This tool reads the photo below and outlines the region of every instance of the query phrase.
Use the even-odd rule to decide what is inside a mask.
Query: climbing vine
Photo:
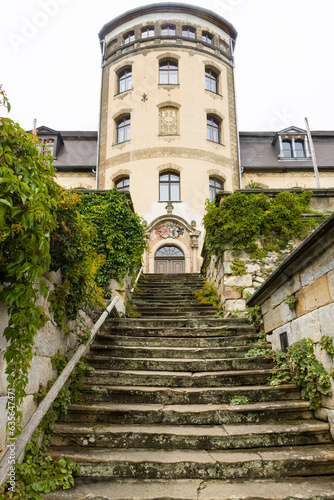
[[[105,256],[105,262],[98,270],[95,278],[98,285],[104,288],[105,295],[108,295],[108,285],[110,281],[110,277],[115,277],[122,281],[127,272],[133,275],[140,267],[142,255],[146,246],[145,233],[145,229],[141,222],[141,218],[131,210],[129,202],[125,195],[115,189],[99,194],[80,194],[80,211],[85,221],[91,228],[95,228],[95,237],[93,243],[96,252]]]
[[[219,206],[215,206],[215,202],[206,202],[206,213],[203,220],[206,233],[206,247],[210,254],[218,254],[220,250],[228,245],[237,250],[244,249],[253,256],[261,258],[269,251],[285,248],[290,240],[297,237],[305,237],[311,229],[315,227],[319,222],[312,218],[306,221],[302,220],[302,213],[317,213],[311,211],[308,205],[312,195],[311,191],[303,191],[299,194],[284,192],[278,193],[276,197],[270,198],[263,193],[247,195],[239,192],[230,195],[224,198]]]
[[[54,173],[48,152],[41,154],[38,140],[35,136],[25,132],[18,124],[7,118],[1,118],[0,123],[0,289],[0,301],[7,304],[9,317],[8,325],[3,332],[8,344],[4,357],[7,363],[6,371],[8,384],[14,396],[13,405],[15,409],[16,432],[20,431],[19,419],[22,415],[19,408],[24,396],[33,354],[32,350],[35,334],[45,320],[44,310],[36,304],[40,293],[46,295],[47,289],[41,278],[50,263],[50,232],[54,227],[53,211],[56,205],[50,194]],[[10,111],[8,99],[0,86],[1,103]]]

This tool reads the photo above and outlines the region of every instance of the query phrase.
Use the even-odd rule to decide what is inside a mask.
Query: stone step
[[[91,356],[106,356],[128,358],[168,358],[185,359],[189,358],[206,359],[212,359],[239,358],[244,356],[249,351],[250,346],[209,347],[202,348],[194,347],[162,347],[164,346],[146,348],[140,346],[116,346],[112,344],[100,343],[97,341],[92,345],[90,350]],[[270,348],[270,344],[265,344],[262,347]]]
[[[108,356],[107,354],[102,356],[95,353],[90,352],[86,357],[88,364],[98,369],[123,370],[141,370],[189,372],[209,372],[221,370],[225,371],[236,370],[247,370],[264,369],[269,367],[273,368],[274,366],[272,359],[264,356],[251,357],[249,358],[241,357],[214,359],[185,359],[163,358],[125,358]]]
[[[251,386],[222,387],[180,388],[174,388],[138,386],[121,386],[103,385],[85,384],[83,388],[82,397],[82,402],[107,402],[131,404],[137,403],[172,404],[182,405],[195,404],[229,404],[234,396],[242,396],[247,398],[250,403],[264,402],[269,401],[277,401],[296,400],[300,399],[300,391],[294,384],[286,384],[278,386],[263,385]]]
[[[182,308],[173,310],[171,309],[167,310],[167,309],[158,308],[155,311],[148,308],[144,310],[137,308],[136,310],[144,319],[145,317],[154,319],[154,317],[156,321],[162,321],[166,319],[173,318],[192,318],[196,310],[197,317],[203,318],[212,317],[218,310],[211,308],[198,310],[197,308],[193,309],[187,308],[189,309]]]
[[[71,422],[81,422],[95,424],[154,424],[177,425],[217,425],[241,423],[245,424],[267,422],[285,422],[293,420],[306,420],[314,417],[307,401],[293,401],[279,401],[255,403],[240,405],[217,404],[195,405],[170,405],[148,404],[125,404],[97,403],[92,405],[76,404],[70,405],[67,414],[62,416],[62,421]]]
[[[249,321],[244,318],[231,318],[225,319],[217,317],[207,317],[204,322],[202,317],[198,317],[195,315],[191,318],[186,317],[174,319],[172,318],[161,319],[153,318],[111,318],[106,320],[105,325],[108,326],[126,328],[131,328],[139,326],[149,328],[159,326],[169,329],[170,328],[199,328],[204,326],[207,327],[220,327],[223,329],[232,331],[236,329],[245,328],[250,331],[251,327]]]
[[[197,337],[149,336],[144,336],[147,332],[134,332],[125,330],[122,335],[110,335],[106,333],[97,334],[96,341],[100,344],[109,344],[113,346],[141,346],[144,348],[145,346],[154,347],[180,347],[197,348],[212,347],[246,346],[250,349],[258,339],[257,334],[240,335],[224,337],[219,337],[215,336],[209,337]],[[136,333],[142,334],[143,336],[134,336]]]
[[[298,500],[333,500],[334,482],[334,475],[308,477],[291,476],[286,479],[279,478],[273,479],[251,479],[223,480],[181,479],[177,480],[125,479],[110,479],[106,481],[90,481],[78,479],[77,484],[73,489],[58,491],[43,495],[44,500],[99,500],[103,499],[122,500]]]
[[[86,450],[78,447],[58,447],[47,453],[56,460],[65,455],[71,460],[76,461],[80,466],[80,476],[87,478],[130,478],[153,479],[180,479],[189,478],[210,479],[275,478],[300,476],[329,475],[334,475],[334,449],[332,445],[323,445],[307,446],[261,448],[228,451],[202,450],[171,450],[167,452],[161,450],[115,449],[98,448]]]
[[[207,312],[214,316],[218,309],[208,304],[204,304],[188,303],[187,305],[180,303],[172,304],[168,303],[164,304],[155,304],[151,303],[149,304],[137,304],[136,308],[138,312],[149,313],[153,316],[156,316],[158,312],[160,316],[164,316],[170,313],[183,313],[184,317],[189,312],[193,313],[196,312],[196,315],[202,315],[203,312]]]
[[[80,446],[90,448],[96,447],[101,448],[130,448],[196,450],[226,450],[251,448],[266,447],[290,446],[332,443],[328,424],[314,420],[283,423],[260,424],[212,425],[208,426],[174,425],[141,425],[133,424],[129,425],[123,424],[118,425],[110,424],[100,425],[96,427],[88,424],[72,424],[64,423],[56,425],[50,442],[50,446]]]
[[[159,326],[159,322],[155,321],[155,326],[139,325],[133,326],[132,328],[127,325],[121,326],[114,326],[109,324],[100,329],[104,333],[110,332],[114,335],[131,336],[152,336],[161,338],[164,337],[182,337],[186,338],[197,337],[215,337],[228,338],[232,340],[239,335],[247,335],[257,340],[258,338],[254,331],[246,325],[240,325],[240,327],[234,329],[221,327],[220,326],[214,327],[207,325],[203,321],[201,328],[191,327],[190,328],[173,326],[165,327]]]
[[[118,385],[131,386],[133,385],[167,387],[211,387],[252,386],[256,384],[266,384],[272,369],[256,370],[229,371],[205,372],[198,372],[194,373],[190,372],[127,370],[98,370],[96,369],[92,372],[87,372],[84,379],[85,383],[92,383],[96,385]]]

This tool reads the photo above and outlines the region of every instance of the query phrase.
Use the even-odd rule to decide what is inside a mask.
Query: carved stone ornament
[[[178,131],[177,126],[177,110],[174,108],[163,108],[160,112],[160,131],[161,135],[177,135]]]
[[[182,235],[183,235],[184,231],[185,230],[183,226],[173,221],[169,222],[166,222],[156,226],[155,231],[156,235],[161,237],[164,238],[177,238]]]

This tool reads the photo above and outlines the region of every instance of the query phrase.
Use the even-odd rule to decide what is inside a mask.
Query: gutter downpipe
[[[239,189],[242,189],[242,169],[241,165],[240,144],[239,130],[238,123],[237,102],[236,94],[235,73],[235,67],[234,48],[236,41],[235,39],[231,38],[231,52],[233,63],[232,67],[233,69],[233,75],[234,97],[235,110],[236,122],[236,129],[237,141],[238,159],[238,163],[239,185]]]
[[[101,73],[100,94],[100,105],[99,112],[98,133],[97,147],[96,166],[96,188],[98,191],[99,185],[98,187],[99,175],[99,160],[100,156],[99,152],[100,142],[101,120],[102,95],[103,70],[103,63],[105,52],[105,39],[103,39],[100,43],[102,53],[101,60]]]

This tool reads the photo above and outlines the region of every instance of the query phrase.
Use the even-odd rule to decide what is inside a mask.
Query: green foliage
[[[99,194],[80,194],[80,210],[84,219],[90,228],[96,228],[94,247],[97,253],[105,256],[105,262],[98,271],[96,275],[96,280],[99,286],[106,288],[108,286],[111,276],[123,280],[128,271],[132,276],[140,268],[142,255],[146,246],[145,234],[145,230],[141,222],[141,217],[136,214],[131,210],[129,202],[124,193],[115,189]]]
[[[218,307],[218,304],[217,289],[214,285],[214,281],[207,283],[202,288],[197,291],[196,291],[194,296],[196,300],[203,304],[210,304],[214,306],[214,307]]]
[[[245,263],[239,259],[234,259],[232,262],[231,266],[232,274],[235,275],[240,275],[238,276],[245,275],[247,272]]]
[[[126,305],[125,316],[129,318],[134,318],[141,317],[141,313],[137,312],[137,307],[135,303],[130,301],[128,301]]]
[[[248,398],[246,396],[240,395],[234,395],[231,400],[230,403],[232,405],[239,405],[248,404],[249,402]]]
[[[77,318],[79,308],[86,309],[93,306],[103,307],[102,289],[98,287],[94,278],[105,261],[104,256],[96,253],[93,243],[96,236],[93,228],[88,227],[79,211],[80,198],[78,194],[64,189],[57,185],[53,185],[53,196],[57,203],[57,210],[55,214],[56,226],[51,236],[51,270],[61,269],[63,282],[50,293],[49,298],[51,305],[50,309],[54,312],[54,318],[57,324],[64,327],[66,320],[73,320]]]
[[[16,433],[20,432],[21,428],[18,420],[22,415],[19,408],[24,396],[33,353],[32,348],[36,332],[45,315],[43,309],[36,304],[40,293],[46,295],[47,290],[44,282],[39,280],[46,270],[50,260],[50,231],[54,228],[53,213],[56,204],[50,195],[54,172],[48,153],[41,154],[37,137],[25,132],[18,124],[7,118],[1,118],[0,123],[0,283],[3,287],[0,296],[0,301],[8,304],[9,323],[3,334],[9,344],[4,355],[7,364],[6,371],[8,384],[15,394]],[[10,106],[4,91],[0,88],[1,103],[9,110]]]
[[[289,192],[282,192],[273,198],[269,198],[263,193],[247,195],[239,192],[234,193],[222,199],[221,204],[217,207],[214,202],[206,202],[206,213],[203,220],[206,233],[206,248],[210,254],[218,254],[220,250],[228,246],[239,250],[244,249],[254,257],[262,258],[266,255],[267,251],[285,248],[291,239],[306,236],[308,232],[319,223],[313,219],[302,221],[302,213],[313,213],[308,206],[312,193],[303,190],[299,195]],[[261,246],[258,245],[261,240]]]
[[[246,307],[247,315],[249,320],[252,324],[253,328],[256,332],[261,332],[264,323],[260,305],[256,305],[253,307]]]
[[[288,348],[287,353],[275,352],[275,362],[276,366],[269,381],[270,385],[276,385],[290,381],[298,385],[301,389],[301,395],[303,399],[309,400],[311,409],[317,409],[321,404],[321,395],[329,396],[332,394],[330,378],[324,367],[316,358],[314,351],[314,342],[308,338],[297,342],[293,344]]]
[[[299,301],[299,299],[294,295],[289,295],[282,301],[286,304],[287,304],[290,310],[293,311],[295,310]]]
[[[249,350],[244,354],[244,357],[248,357],[267,356],[272,356],[273,351],[269,348],[253,348]]]
[[[329,356],[334,356],[334,352],[333,339],[331,336],[327,335],[323,335],[320,340],[319,343],[320,347],[327,352]]]
[[[248,186],[249,189],[259,189],[261,184],[260,182],[252,181],[253,180],[249,181]]]
[[[65,457],[55,461],[46,454],[52,432],[61,412],[67,414],[69,404],[79,400],[82,387],[82,378],[86,370],[93,370],[85,364],[84,358],[81,358],[69,378],[69,384],[64,386],[61,390],[26,447],[24,460],[22,464],[16,464],[15,469],[15,494],[5,489],[6,482],[0,489],[0,498],[4,500],[22,500],[42,500],[42,494],[61,489],[67,489],[74,486],[74,476],[79,473],[79,465]],[[70,358],[66,355],[58,354],[52,358],[52,366],[57,369],[58,375],[63,371]],[[35,400],[43,399],[47,392],[47,388],[42,388],[35,396]],[[39,438],[42,431],[44,435],[42,444],[39,444]],[[49,385],[53,385],[54,379]]]

